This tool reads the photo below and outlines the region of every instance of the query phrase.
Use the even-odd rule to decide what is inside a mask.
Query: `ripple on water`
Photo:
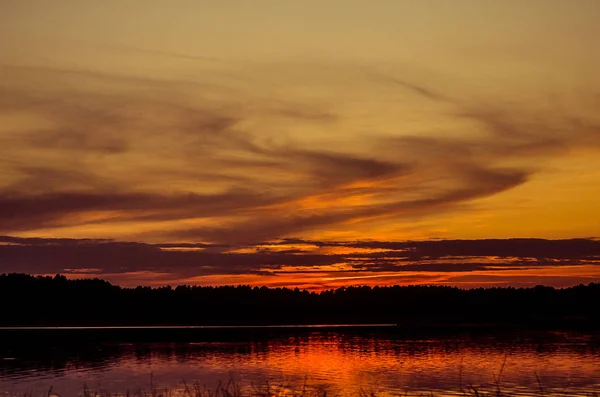
[[[497,387],[494,380],[499,378],[503,391],[515,395],[528,395],[539,392],[540,383],[545,391],[561,391],[567,386],[570,393],[582,393],[600,390],[600,348],[591,337],[570,339],[568,335],[539,336],[531,335],[510,337],[489,335],[479,338],[473,336],[405,339],[393,335],[372,333],[361,335],[339,331],[314,331],[233,341],[196,341],[192,343],[151,343],[101,344],[93,347],[69,346],[53,351],[52,358],[27,351],[27,360],[0,360],[0,391],[29,392],[37,388],[41,390],[51,384],[59,394],[63,390],[80,390],[83,383],[112,392],[147,388],[151,385],[181,389],[181,379],[215,388],[219,381],[233,380],[247,386],[269,383],[300,389],[307,381],[313,388],[335,390],[339,395],[356,394],[362,390],[372,390],[382,394],[401,394],[405,392],[429,392],[450,396],[460,395],[460,388],[474,387],[482,391],[493,391]]]

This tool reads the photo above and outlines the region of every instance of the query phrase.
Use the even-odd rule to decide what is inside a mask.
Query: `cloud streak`
[[[224,244],[250,244],[297,235],[313,235],[333,229],[361,228],[384,219],[389,223],[405,224],[463,210],[476,200],[488,198],[524,185],[545,169],[548,161],[577,150],[597,150],[600,146],[600,124],[592,118],[565,113],[539,115],[535,110],[492,102],[456,101],[450,95],[422,85],[393,77],[375,78],[369,84],[381,84],[414,94],[432,102],[444,102],[453,119],[473,131],[466,135],[451,130],[433,134],[414,133],[353,135],[353,145],[340,140],[338,147],[304,143],[290,135],[276,133],[271,124],[282,115],[300,128],[339,128],[344,115],[289,102],[239,90],[237,101],[231,87],[219,80],[208,85],[204,81],[166,80],[82,70],[3,66],[12,78],[0,81],[0,101],[5,114],[29,114],[26,125],[16,118],[0,136],[0,142],[10,150],[0,159],[5,175],[0,182],[0,232],[8,234],[70,228],[102,224],[108,230],[111,225],[132,224],[130,231],[114,237]],[[207,88],[207,95],[197,89]]]
[[[340,280],[345,279],[354,284],[360,284],[365,280],[377,281],[381,284],[392,284],[403,278],[412,278],[414,282],[453,283],[462,285],[469,281],[474,285],[492,280],[495,276],[500,280],[521,279],[519,272],[529,271],[550,273],[562,287],[567,280],[600,280],[600,241],[587,239],[561,240],[523,239],[493,240],[475,240],[335,242],[313,241],[293,239],[248,246],[232,246],[171,243],[153,244],[92,239],[67,239],[27,238],[4,236],[0,238],[0,273],[25,272],[35,274],[67,273],[72,277],[99,276],[128,285],[135,283],[139,274],[155,274],[154,284],[187,282],[201,283],[214,282],[216,276],[221,284],[245,282],[260,283],[266,281],[281,283],[304,280],[304,284],[317,283],[322,287],[333,286]],[[565,280],[560,280],[561,275],[551,273],[565,268],[571,272]],[[279,250],[282,245],[298,249]],[[345,248],[344,252],[336,253],[340,248]]]

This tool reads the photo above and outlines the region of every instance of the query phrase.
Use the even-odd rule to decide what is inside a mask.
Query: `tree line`
[[[23,274],[0,274],[0,326],[179,325],[238,325],[391,323],[402,326],[427,325],[476,324],[547,326],[600,326],[600,282],[560,289],[544,286],[528,288],[487,288],[463,289],[447,286],[353,286],[323,291],[318,293],[299,289],[240,286],[205,287],[184,285],[153,288],[148,287],[124,288],[100,279],[86,279],[70,280],[63,276],[35,276]]]

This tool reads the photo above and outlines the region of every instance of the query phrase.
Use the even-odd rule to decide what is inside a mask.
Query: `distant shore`
[[[62,276],[38,277],[22,274],[0,275],[0,301],[5,302],[0,319],[0,327],[166,327],[170,326],[237,327],[261,327],[270,326],[285,327],[369,325],[393,325],[399,329],[509,328],[562,329],[569,328],[600,329],[600,283],[594,283],[561,289],[551,287],[466,289],[442,286],[343,287],[318,293],[297,289],[238,286],[212,287],[183,286],[154,288],[146,287],[122,288],[100,279],[69,280]]]

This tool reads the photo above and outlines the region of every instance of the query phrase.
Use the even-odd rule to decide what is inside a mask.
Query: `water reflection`
[[[484,389],[494,388],[494,378],[498,377],[502,366],[501,383],[505,391],[529,394],[542,386],[546,392],[565,389],[570,393],[581,393],[600,390],[600,344],[597,337],[589,334],[504,332],[464,333],[449,335],[407,335],[384,329],[362,330],[319,329],[292,330],[278,330],[236,331],[216,330],[185,335],[156,332],[151,335],[138,331],[137,335],[122,333],[81,335],[81,330],[68,333],[0,334],[0,391],[15,393],[47,391],[50,384],[61,395],[80,395],[83,384],[110,392],[144,389],[151,387],[181,387],[183,379],[214,387],[218,381],[232,379],[243,384],[261,384],[267,381],[301,387],[305,380],[314,387],[325,388],[342,395],[359,393],[360,389],[402,395],[405,391],[446,393],[471,385]]]

